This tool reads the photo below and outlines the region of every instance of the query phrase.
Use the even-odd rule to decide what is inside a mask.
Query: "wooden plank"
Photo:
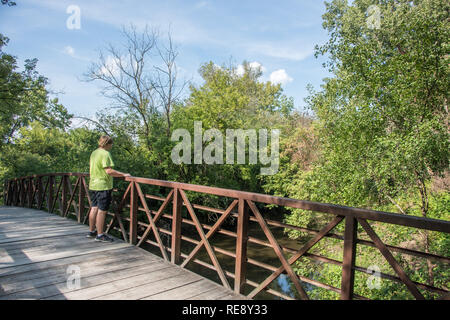
[[[38,236],[40,235],[31,235],[24,238],[19,236],[0,240],[0,244],[10,243],[23,241],[24,240],[40,239],[42,238]],[[77,234],[81,236],[87,232],[78,230],[70,231],[66,231],[62,230],[58,232],[53,232],[48,234],[48,238],[53,238],[71,234],[73,235]]]
[[[87,290],[92,290],[96,288],[106,289],[104,286],[116,281],[121,281],[129,279],[136,276],[145,276],[150,272],[167,268],[166,264],[157,262],[149,265],[138,266],[131,268],[124,268],[110,272],[104,272],[96,275],[85,277],[81,276],[80,281],[80,285],[81,289],[69,288],[66,281],[51,284],[46,286],[18,292],[8,295],[0,297],[0,300],[21,299],[37,299],[60,300],[64,300],[69,299],[64,295],[72,296],[78,299],[88,300],[89,296],[85,294]]]
[[[236,294],[237,293],[232,293],[225,296],[218,298],[218,300],[252,300],[244,296]]]
[[[63,218],[54,214],[44,212],[31,209],[19,208],[14,208],[18,210],[12,213],[6,214],[4,213],[0,214],[0,218],[2,221],[5,220],[12,219],[16,220],[25,219],[49,218],[50,218],[62,220]],[[25,210],[31,210],[34,212],[21,212],[22,209]]]
[[[18,236],[7,238],[0,239],[0,244],[25,240],[38,239],[42,238],[42,235],[38,234],[34,234],[33,233],[26,235],[26,237],[22,236]],[[70,234],[82,234],[87,232],[84,230],[77,229],[71,230],[66,230],[62,230],[49,232],[47,235],[48,238],[53,237],[55,237]]]
[[[16,272],[0,275],[0,285],[4,285],[12,283],[31,280],[56,273],[62,269],[66,270],[69,265],[76,265],[82,268],[91,264],[102,264],[106,267],[109,267],[110,263],[113,264],[122,261],[127,265],[129,261],[133,261],[138,259],[144,263],[148,263],[154,261],[159,261],[161,258],[134,250],[117,249],[119,250],[111,250],[103,252],[74,257],[52,260],[48,262],[31,264],[25,266],[19,270],[19,268],[14,269]]]
[[[86,226],[74,224],[70,224],[72,225],[48,225],[47,227],[37,228],[36,229],[30,228],[26,228],[22,229],[18,228],[11,228],[11,230],[5,230],[2,226],[0,229],[0,236],[3,238],[15,236],[22,234],[25,236],[27,236],[34,233],[34,234],[38,234],[43,238],[47,237],[46,236],[46,232],[54,230],[58,231],[62,229],[69,229],[67,230],[79,228],[80,229],[84,228],[84,229],[88,228]]]
[[[67,264],[75,264],[86,259],[88,260],[94,257],[100,259],[104,258],[112,254],[115,255],[119,255],[124,252],[130,253],[130,247],[126,247],[122,248],[104,248],[107,249],[100,252],[89,252],[75,256],[70,257],[66,257],[29,264],[25,265],[0,268],[0,278],[20,273],[31,272],[37,271],[41,269],[50,268],[54,266],[62,265]],[[147,256],[147,252],[143,253],[139,253]],[[132,250],[136,255],[136,250]]]
[[[50,250],[54,250],[59,248],[63,248],[69,246],[75,246],[89,244],[95,240],[87,238],[84,234],[76,234],[62,237],[58,237],[57,242],[54,238],[49,238],[34,240],[37,242],[29,241],[21,241],[6,243],[0,247],[0,257],[14,254],[18,252],[27,253],[27,254],[34,251]]]
[[[29,219],[36,219],[36,221],[39,221],[39,218],[44,219],[50,219],[63,221],[65,218],[59,216],[55,214],[36,210],[35,209],[19,208],[15,208],[19,210],[9,214],[1,213],[0,214],[0,221],[5,221],[13,219],[18,221],[22,219],[24,220]],[[21,209],[31,211],[33,212],[23,212],[22,214]]]
[[[212,289],[223,289],[223,288],[209,280],[203,278],[202,280],[184,285],[180,287],[173,288],[159,293],[150,295],[140,299],[145,300],[184,300],[201,294]]]
[[[9,238],[21,237],[25,239],[30,236],[39,235],[41,239],[42,238],[45,238],[47,234],[54,232],[66,231],[69,232],[76,230],[80,232],[88,232],[85,230],[87,230],[85,226],[79,226],[73,225],[75,226],[54,227],[54,228],[51,227],[35,231],[31,230],[19,231],[21,230],[15,231],[13,231],[9,233],[0,233],[0,240],[5,240]]]
[[[117,292],[93,298],[97,300],[113,300],[117,299],[124,300],[135,300],[143,298],[153,294],[164,292],[173,288],[178,288],[186,284],[200,281],[202,279],[200,276],[190,273],[182,272],[185,271],[178,268],[169,269],[169,270],[157,278],[155,277],[151,282],[147,282],[144,284],[138,284],[138,285],[128,289],[123,289]]]
[[[49,222],[50,224],[53,220],[55,222],[59,221],[63,222],[64,221],[72,221],[74,220],[70,220],[56,216],[48,215],[43,215],[41,216],[17,217],[0,217],[0,225],[9,225],[12,223],[20,225],[21,224],[34,224],[39,223],[43,224]]]
[[[0,296],[12,294],[17,292],[35,289],[58,283],[63,283],[67,281],[68,276],[67,271],[68,265],[64,265],[48,269],[43,269],[23,274],[19,274],[15,276],[0,280]],[[103,274],[107,272],[112,272],[136,267],[147,266],[153,263],[161,263],[157,260],[148,260],[137,257],[119,260],[119,259],[112,257],[91,260],[89,261],[81,261],[81,263],[73,264],[80,268],[81,277],[85,277]]]
[[[112,243],[107,243],[97,242],[92,239],[86,238],[84,234],[80,234],[78,239],[72,239],[72,241],[67,241],[61,240],[58,236],[58,240],[48,239],[54,241],[50,241],[46,244],[42,243],[35,247],[31,247],[27,248],[26,246],[22,247],[18,246],[7,248],[1,251],[0,262],[4,262],[4,259],[8,257],[8,256],[13,257],[17,255],[27,255],[30,260],[35,256],[50,253],[55,250],[60,251],[73,249],[92,248],[100,248],[109,245],[121,244],[122,245],[126,243],[119,241],[115,241]],[[20,244],[20,242],[10,243],[11,244]]]
[[[47,232],[53,230],[59,230],[65,228],[69,229],[78,228],[82,227],[86,229],[88,227],[74,223],[64,224],[58,224],[60,223],[54,224],[52,223],[45,226],[36,227],[32,225],[28,226],[22,226],[12,225],[6,228],[7,227],[0,226],[0,237],[5,237],[20,233],[26,235],[30,233],[41,234],[42,237],[45,238]]]
[[[139,271],[134,272],[130,272],[130,270],[119,271],[93,277],[82,278],[82,289],[76,290],[69,290],[63,288],[64,292],[54,296],[48,296],[45,300],[86,300],[91,299],[116,292],[147,283],[158,281],[158,278],[170,277],[167,275],[173,275],[180,272],[180,269],[173,266],[166,262],[160,262],[160,263],[142,267]]]
[[[57,239],[51,238],[40,239],[36,240],[36,243],[28,241],[20,241],[7,243],[0,247],[0,260],[1,262],[1,257],[12,256],[16,254],[37,254],[40,252],[44,252],[48,253],[51,251],[60,250],[64,249],[68,247],[95,246],[99,246],[101,244],[94,242],[93,238],[87,238],[84,233],[82,234],[78,234],[66,236],[58,237]]]
[[[185,300],[216,300],[221,298],[230,294],[230,291],[220,290],[218,288],[214,288],[212,289],[207,291],[189,298]]]
[[[106,243],[97,243],[101,245],[82,248],[70,248],[66,250],[63,250],[53,253],[34,256],[32,261],[28,256],[20,257],[16,256],[14,257],[10,257],[4,261],[2,260],[0,263],[0,268],[15,266],[43,261],[50,260],[77,255],[89,252],[100,252],[104,250],[106,246],[110,248],[118,248],[127,247],[128,245],[124,243],[117,242],[112,244]]]
[[[41,238],[46,237],[47,234],[53,232],[65,231],[66,230],[69,232],[74,230],[78,230],[81,232],[87,232],[87,230],[86,226],[77,225],[73,225],[71,226],[59,226],[61,227],[56,226],[54,227],[50,226],[36,230],[31,229],[25,230],[13,230],[10,232],[4,233],[0,231],[0,240],[2,240],[14,237],[21,237],[25,238],[31,235],[34,235],[39,234]]]
[[[19,263],[22,264],[25,262],[29,263],[33,263],[39,259],[44,258],[50,255],[54,254],[58,254],[64,256],[70,255],[73,252],[79,252],[83,250],[89,250],[93,249],[93,245],[89,243],[80,244],[75,246],[70,245],[70,243],[66,243],[55,247],[43,248],[39,248],[36,250],[16,250],[8,254],[0,256],[0,267],[3,265],[8,265],[12,263],[17,264]],[[101,250],[104,244],[98,243],[94,246]]]
[[[4,220],[4,221],[0,220],[0,228],[4,230],[25,230],[31,228],[43,228],[47,226],[47,224],[54,226],[74,225],[73,220],[63,219],[65,220],[44,221],[35,221],[35,219],[21,220],[13,219],[15,220],[8,221]]]
[[[45,238],[45,230],[52,229],[62,228],[85,227],[87,226],[74,222],[70,223],[62,223],[55,221],[51,222],[42,222],[41,227],[31,223],[28,227],[28,223],[18,223],[13,225],[5,226],[0,226],[0,235],[4,236],[11,233],[22,232],[24,233],[35,232],[35,233],[40,232]]]

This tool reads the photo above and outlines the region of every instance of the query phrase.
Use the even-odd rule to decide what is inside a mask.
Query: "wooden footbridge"
[[[356,265],[356,255],[358,246],[373,247],[379,252],[394,272],[379,272],[376,276],[386,280],[404,284],[413,299],[423,299],[430,296],[434,299],[449,298],[448,287],[416,281],[414,274],[408,274],[393,254],[424,259],[449,266],[450,258],[410,247],[386,244],[376,233],[374,224],[393,224],[426,231],[450,234],[450,222],[398,214],[305,201],[234,190],[137,177],[129,177],[117,182],[120,188],[114,190],[113,205],[107,223],[107,232],[115,236],[114,243],[101,243],[85,237],[88,230],[86,224],[91,203],[86,181],[87,173],[54,173],[17,178],[5,182],[3,197],[5,206],[0,207],[0,299],[257,299],[262,292],[284,299],[308,299],[311,286],[335,292],[343,299],[367,299],[355,291],[355,273],[372,274],[372,270]],[[319,230],[291,225],[270,219],[259,212],[264,204],[308,210],[329,217]],[[317,262],[336,265],[342,268],[340,287],[295,274],[293,265],[303,258]],[[309,239],[295,248],[284,245],[274,235],[275,228],[296,230],[310,235]],[[312,248],[323,239],[336,239],[340,244],[342,261],[310,252]],[[224,200],[226,210],[193,203],[188,199],[200,193],[215,196]],[[277,263],[271,263],[249,255],[246,248],[250,245],[271,249]],[[290,295],[276,290],[269,285],[283,273],[296,293]],[[187,270],[187,264],[196,264],[216,272],[218,283]],[[235,244],[234,250],[225,249],[212,239],[217,236],[232,238]],[[263,281],[251,280],[246,271],[250,268],[258,268],[267,273]],[[257,237],[249,232],[250,223],[257,225],[265,238]],[[233,268],[223,266],[225,258],[233,260]],[[200,251],[206,252],[207,262],[198,258]],[[363,237],[358,230],[358,226],[366,233]],[[208,215],[214,215],[215,219],[204,219]],[[149,253],[150,248],[156,248],[158,252]]]

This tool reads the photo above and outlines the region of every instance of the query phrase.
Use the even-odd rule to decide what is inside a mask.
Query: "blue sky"
[[[284,0],[276,2],[272,0],[184,1],[92,0],[88,1],[64,0],[16,0],[17,7],[0,7],[0,32],[11,39],[5,51],[18,57],[21,65],[26,58],[38,58],[38,71],[50,80],[50,88],[58,94],[59,99],[71,113],[83,116],[93,116],[95,112],[109,105],[109,101],[100,95],[101,83],[87,83],[80,80],[92,62],[98,61],[99,51],[109,43],[120,45],[121,38],[120,31],[122,26],[132,23],[140,28],[146,25],[158,28],[163,35],[170,29],[174,41],[178,48],[179,54],[177,61],[181,77],[199,86],[203,82],[197,71],[202,63],[212,61],[218,65],[228,64],[230,60],[238,65],[245,60],[261,65],[264,72],[261,81],[281,82],[286,95],[292,96],[296,107],[301,110],[305,105],[304,99],[307,95],[306,85],[312,84],[317,90],[328,73],[322,66],[324,57],[314,58],[314,45],[325,43],[328,34],[322,28],[322,15],[325,9],[324,1],[312,0]],[[75,4],[80,10],[80,29],[68,29],[66,22],[71,15],[66,9]]]

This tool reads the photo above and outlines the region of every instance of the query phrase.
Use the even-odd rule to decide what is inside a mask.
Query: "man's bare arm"
[[[121,172],[113,169],[110,167],[106,167],[105,170],[107,174],[112,176],[115,177],[127,177],[131,176],[130,174]]]

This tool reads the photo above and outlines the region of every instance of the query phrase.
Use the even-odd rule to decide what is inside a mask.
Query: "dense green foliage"
[[[449,220],[450,197],[448,179],[450,141],[448,120],[449,54],[448,1],[440,0],[409,1],[405,0],[355,0],[350,4],[343,0],[334,0],[327,4],[322,26],[329,32],[329,41],[316,48],[316,54],[329,57],[326,66],[332,74],[317,93],[312,90],[307,100],[313,116],[305,116],[295,111],[293,99],[286,96],[280,85],[261,81],[261,70],[243,62],[244,74],[236,73],[236,66],[217,66],[211,61],[198,68],[204,82],[200,85],[190,85],[186,99],[171,100],[169,108],[160,111],[146,99],[135,99],[112,112],[105,110],[99,112],[94,126],[70,127],[71,114],[48,92],[46,78],[35,71],[37,60],[26,60],[24,71],[19,72],[15,57],[3,51],[9,40],[0,34],[0,180],[37,173],[69,171],[87,172],[90,153],[95,149],[99,134],[108,133],[115,139],[112,153],[117,169],[133,175],[272,194],[286,197],[375,209],[438,219]],[[176,164],[172,162],[171,151],[177,142],[170,140],[170,133],[179,128],[187,129],[193,137],[194,121],[202,121],[202,131],[214,128],[225,134],[226,129],[280,129],[280,157],[278,173],[266,176],[260,175],[261,164]],[[373,222],[370,223],[385,243],[450,257],[450,236]],[[426,259],[393,253],[413,280],[448,289],[450,285],[450,271],[447,265]],[[411,299],[411,295],[402,284],[383,279],[377,289],[370,289],[368,273],[356,272],[355,294],[376,299]],[[297,273],[338,288],[341,280],[341,266],[317,262],[304,257],[294,265]],[[376,248],[358,245],[356,265],[364,269],[375,265],[383,273],[396,275]],[[328,215],[295,210],[285,213],[285,222],[318,230],[332,218]],[[342,261],[342,242],[328,237],[317,244],[311,252]],[[192,193],[192,201],[222,208],[224,200]],[[339,297],[337,293],[314,287],[309,292],[312,298],[335,299]],[[366,23],[373,12],[368,8],[377,4],[380,26]],[[311,235],[298,231],[289,231],[286,235],[301,242],[307,241]],[[370,240],[360,227],[358,237]],[[339,225],[334,232],[342,232],[343,226]]]

